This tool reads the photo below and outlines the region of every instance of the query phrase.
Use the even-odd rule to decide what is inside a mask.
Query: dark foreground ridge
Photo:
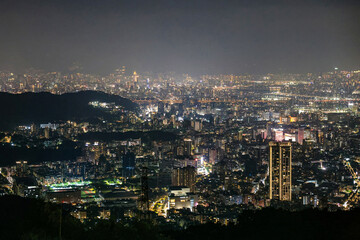
[[[46,123],[55,121],[78,120],[83,120],[101,117],[106,118],[110,117],[110,113],[105,112],[101,109],[90,106],[88,102],[96,101],[114,103],[119,106],[123,107],[124,110],[136,110],[137,105],[128,99],[118,96],[95,91],[79,91],[81,92],[67,93],[61,95],[57,95],[45,92],[37,93],[9,94],[11,93],[0,92],[0,110],[1,114],[0,123],[0,130],[8,130],[20,125],[28,125],[34,123]]]
[[[195,225],[183,230],[174,230],[167,226],[155,225],[149,222],[137,221],[125,224],[112,220],[100,220],[95,224],[81,223],[70,215],[64,206],[56,205],[33,199],[27,199],[15,196],[5,196],[0,198],[0,206],[1,218],[0,227],[1,239],[59,239],[60,229],[60,213],[61,215],[61,233],[62,239],[105,239],[109,240],[116,239],[197,239],[281,239],[357,239],[360,225],[360,210],[329,212],[325,210],[315,210],[311,209],[294,212],[269,208],[255,211],[245,211],[239,216],[237,225],[224,226],[217,224],[211,224]]]

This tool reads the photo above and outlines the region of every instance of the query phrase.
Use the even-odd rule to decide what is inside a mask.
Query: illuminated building
[[[291,175],[292,147],[290,142],[269,142],[270,150],[270,159],[269,163],[270,163],[269,169],[270,175],[270,199],[275,199],[283,201],[291,201]]]
[[[187,167],[181,168],[177,168],[173,170],[172,175],[172,186],[184,186],[189,187],[192,192],[194,192],[195,188],[195,184],[196,170],[194,167],[188,166]]]
[[[257,133],[256,134],[256,135],[260,135],[262,139],[266,139],[267,137],[267,130],[265,129],[258,129]]]
[[[298,118],[296,117],[289,116],[291,124],[292,123],[299,121],[298,120]]]
[[[31,133],[35,133],[37,130],[37,126],[35,124],[31,124],[31,128],[30,126]]]
[[[298,141],[297,142],[302,145],[303,144],[304,136],[304,128],[299,128],[298,131]]]
[[[150,89],[150,80],[151,79],[147,78],[146,83],[148,89]]]
[[[15,177],[14,180],[14,186],[13,184],[14,193],[19,196],[24,197],[35,198],[39,198],[40,196],[40,191],[41,189],[37,182],[35,177],[30,176],[28,177]]]
[[[323,132],[320,130],[319,129],[317,136],[318,143],[323,144],[324,142],[324,132]]]
[[[191,125],[194,129],[196,131],[201,131],[202,129],[202,122],[198,120],[194,121],[193,122],[192,120]]]
[[[295,134],[285,133],[284,136],[284,140],[286,141],[290,141],[295,142],[296,140],[296,135]]]
[[[209,163],[211,164],[215,164],[217,160],[217,150],[213,148],[209,150]]]
[[[280,142],[284,140],[284,134],[282,129],[275,129],[274,132],[275,137],[275,141],[276,141]]]
[[[50,130],[47,126],[44,130],[44,135],[46,139],[49,139],[50,137]]]
[[[241,141],[243,137],[242,133],[243,135],[243,133],[244,132],[240,131],[238,133],[238,140]]]
[[[136,71],[134,71],[133,76],[133,80],[135,84],[135,86],[138,82],[139,75],[138,75]]]
[[[117,83],[121,83],[121,81],[123,78],[125,74],[126,69],[125,66],[122,66],[122,67],[115,70],[115,74],[116,80]]]
[[[26,176],[28,173],[28,162],[26,161],[17,161],[16,164],[16,174],[19,176]]]
[[[68,189],[70,190],[56,191],[50,191],[46,193],[46,200],[51,202],[60,203],[80,203],[81,201],[81,190],[77,189]]]
[[[100,212],[99,216],[97,217],[100,219],[106,219],[106,220],[110,219],[111,213],[109,209],[102,209]]]
[[[82,222],[84,222],[84,220],[88,218],[87,217],[86,211],[80,211],[76,210],[76,211],[70,213],[71,215],[77,219],[78,219]]]
[[[208,169],[205,166],[204,161],[204,157],[202,156],[196,159],[197,166],[196,167],[198,176],[199,175],[208,175],[209,173]]]
[[[180,187],[170,187],[170,190],[168,198],[168,209],[180,209],[187,208],[191,210],[192,211],[194,207],[196,207],[198,203],[198,196],[190,191],[190,188],[184,187],[178,186]]]
[[[185,155],[190,156],[192,155],[192,140],[190,139],[184,139],[184,145]]]

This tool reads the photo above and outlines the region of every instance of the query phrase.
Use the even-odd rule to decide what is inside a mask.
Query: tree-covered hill
[[[61,95],[57,95],[46,92],[37,93],[9,94],[11,93],[0,92],[0,112],[1,116],[0,121],[0,130],[8,130],[20,125],[29,125],[33,123],[46,123],[55,121],[74,120],[83,120],[100,117],[106,118],[111,116],[108,113],[99,108],[95,108],[88,103],[95,101],[113,103],[124,108],[124,110],[137,110],[137,105],[128,99],[117,96],[95,91],[80,91],[82,92],[66,93]]]

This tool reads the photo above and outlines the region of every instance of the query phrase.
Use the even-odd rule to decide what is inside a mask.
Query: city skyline
[[[130,240],[272,239],[357,239],[360,220],[360,0],[355,0],[181,0],[0,0],[0,239],[46,239],[73,240],[84,239]]]

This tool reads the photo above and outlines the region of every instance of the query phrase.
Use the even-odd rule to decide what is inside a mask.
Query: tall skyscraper
[[[172,186],[182,186],[189,187],[191,192],[194,192],[195,188],[196,174],[196,170],[194,167],[188,166],[187,167],[181,168],[177,168],[173,170],[172,175]]]
[[[304,128],[299,128],[298,131],[298,143],[302,145],[303,144],[304,136]]]
[[[185,155],[190,156],[192,155],[192,140],[190,138],[186,138],[185,140],[184,138],[184,143]]]
[[[270,199],[275,199],[283,201],[291,201],[291,183],[292,185],[291,178],[292,172],[291,168],[292,156],[292,147],[290,142],[269,142],[270,150],[270,164],[269,168],[270,176]]]
[[[44,135],[46,139],[49,139],[50,137],[50,128],[48,127],[47,126],[44,130]]]
[[[133,74],[133,79],[134,83],[138,83],[139,76],[135,70]]]

